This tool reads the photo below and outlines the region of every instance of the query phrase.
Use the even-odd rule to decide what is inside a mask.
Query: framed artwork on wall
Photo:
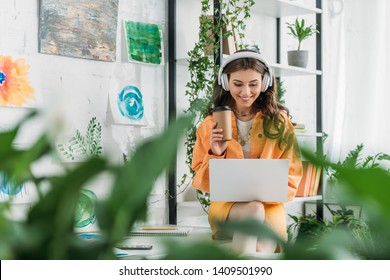
[[[37,201],[38,197],[35,187],[32,182],[27,182],[17,185],[8,179],[6,175],[2,172],[0,172],[0,202],[9,201],[14,204],[21,204],[32,203]]]
[[[145,112],[145,106],[142,92],[141,92],[140,88],[134,85],[127,85],[117,91],[111,90],[109,97],[109,101],[113,124],[122,125],[129,125],[142,126],[146,125],[146,121],[144,116]]]
[[[32,67],[28,61],[22,57],[16,57],[0,54],[0,106],[11,107],[40,107],[42,104],[42,96],[41,91],[35,87],[40,83],[39,70],[37,70],[32,73],[31,72]]]
[[[81,188],[79,200],[76,210],[75,217],[75,228],[80,229],[90,227],[95,224],[96,220],[96,206],[98,199],[98,198],[94,191],[87,189],[83,188],[82,190]]]
[[[94,1],[86,0],[40,0],[39,46],[39,53],[58,55],[102,61],[116,61],[116,40],[117,28],[118,6],[118,0],[98,0]]]
[[[127,52],[128,60],[131,62],[137,62],[153,64],[163,64],[163,54],[162,33],[161,28],[158,24],[140,22],[136,22],[129,20],[124,20],[124,27],[126,39]]]
[[[58,152],[63,162],[82,162],[88,158],[93,157],[98,157],[103,154],[102,133],[102,127],[100,123],[96,117],[92,117],[89,121],[86,127],[85,132],[75,129],[72,134],[69,138],[65,139],[61,142],[57,143]]]

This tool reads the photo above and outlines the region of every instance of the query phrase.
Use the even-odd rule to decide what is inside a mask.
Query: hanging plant
[[[187,186],[191,183],[194,173],[191,167],[193,149],[196,139],[196,130],[201,121],[208,115],[209,110],[212,106],[211,100],[214,78],[217,74],[219,70],[219,65],[215,63],[213,57],[205,56],[205,51],[210,45],[214,45],[214,55],[218,54],[220,50],[220,42],[215,42],[213,37],[209,34],[221,34],[224,39],[238,34],[237,42],[239,49],[244,47],[243,42],[245,26],[245,20],[250,17],[250,8],[255,4],[254,0],[220,0],[220,3],[223,16],[219,17],[214,25],[214,18],[209,16],[214,12],[208,0],[201,0],[201,9],[199,33],[199,38],[193,49],[188,52],[189,59],[188,60],[189,65],[188,68],[190,75],[190,80],[186,85],[186,90],[185,94],[189,102],[189,106],[185,113],[194,116],[193,124],[187,132],[185,144],[186,148],[186,164],[189,170],[188,174],[184,174],[178,187]],[[204,210],[207,212],[210,203],[208,194],[198,191],[198,198]],[[222,30],[229,24],[232,26],[232,30],[228,30],[222,34]]]

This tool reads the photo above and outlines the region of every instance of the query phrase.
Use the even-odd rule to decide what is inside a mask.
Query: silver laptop
[[[210,201],[240,202],[245,202],[257,200],[264,202],[283,202],[287,201],[288,185],[288,176],[289,160],[285,159],[211,159],[209,162],[210,188]]]

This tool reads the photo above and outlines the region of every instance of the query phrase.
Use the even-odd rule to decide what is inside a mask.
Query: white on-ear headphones
[[[258,60],[263,64],[266,66],[266,71],[264,75],[263,74],[262,87],[261,92],[265,92],[273,83],[273,77],[272,70],[269,65],[265,58],[260,54],[254,51],[248,51],[250,50],[246,51],[242,51],[236,52],[231,55],[224,60],[219,70],[218,79],[218,84],[222,86],[222,87],[225,91],[229,91],[229,85],[228,76],[225,72],[224,74],[223,71],[226,66],[226,65],[235,60],[243,58],[253,58]]]

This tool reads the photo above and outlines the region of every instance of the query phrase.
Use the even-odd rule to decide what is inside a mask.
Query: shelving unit
[[[168,122],[174,121],[176,118],[176,0],[168,0],[168,94],[169,92],[168,101]],[[177,192],[176,188],[177,184],[176,175],[176,170],[169,170],[168,181],[168,193],[169,197],[168,204],[168,224],[177,224],[177,198],[176,200]],[[175,162],[172,166],[176,166]]]
[[[301,133],[297,133],[298,141],[301,137],[308,138],[315,138],[316,144],[316,151],[322,154],[322,137],[323,139],[322,127],[322,66],[321,62],[322,58],[321,21],[322,19],[321,0],[316,0],[316,7],[310,7],[294,1],[280,0],[264,0],[260,1],[256,1],[250,12],[274,18],[276,19],[276,30],[277,34],[276,39],[276,61],[270,61],[270,66],[272,67],[275,77],[280,78],[284,77],[305,76],[316,76],[316,131]],[[281,64],[280,53],[280,43],[281,33],[280,22],[283,17],[308,15],[312,15],[315,14],[317,27],[320,33],[316,35],[316,65],[315,69],[311,69],[289,66],[290,65]],[[296,197],[293,202],[298,202],[315,201],[317,204],[317,214],[319,218],[323,218],[323,197],[321,193],[323,190],[323,184],[321,179],[320,185],[321,184],[319,195],[307,197]]]
[[[295,134],[297,135],[295,136],[300,137],[318,137],[322,138],[323,137],[322,133],[306,133],[308,132],[303,133],[299,132]]]
[[[322,196],[320,195],[316,195],[318,196],[302,197],[295,197],[293,201],[291,202],[302,202],[313,201],[317,201],[322,200]]]
[[[316,7],[310,7],[294,1],[286,0],[263,0],[256,1],[250,12],[274,18],[276,19],[276,46],[277,50],[276,61],[270,61],[270,66],[272,67],[275,77],[312,76],[316,76],[316,131],[312,131],[305,133],[297,133],[297,137],[314,137],[316,142],[316,151],[322,154],[322,137],[323,139],[322,129],[322,54],[321,23],[322,19],[321,0],[316,0]],[[315,69],[310,69],[295,67],[280,63],[280,18],[291,16],[312,15],[316,15],[316,21],[317,27],[320,33],[316,35],[316,64]],[[311,197],[297,197],[293,202],[317,201],[317,216],[323,217],[323,198],[320,192],[319,195]],[[176,65],[188,65],[187,58],[183,57],[178,58],[174,57],[169,59],[170,68],[176,69]],[[217,17],[220,13],[220,6],[218,0],[214,0],[214,10]],[[170,194],[176,194],[176,182],[170,182]],[[174,103],[170,102],[173,111],[177,112]],[[176,211],[176,206],[170,206],[170,212]],[[220,64],[220,57],[215,57],[213,60]],[[171,47],[171,42],[175,47],[176,41],[169,41],[169,47]],[[170,3],[175,6],[176,0],[169,0]],[[171,98],[176,98],[176,94],[172,91]],[[323,191],[323,185],[320,181],[321,186],[319,192]]]
[[[269,16],[277,18],[291,16],[299,15],[303,15],[317,13],[321,13],[321,9],[308,7],[299,3],[288,0],[262,0],[260,1],[256,1],[256,4],[253,6],[252,11],[258,13]]]

